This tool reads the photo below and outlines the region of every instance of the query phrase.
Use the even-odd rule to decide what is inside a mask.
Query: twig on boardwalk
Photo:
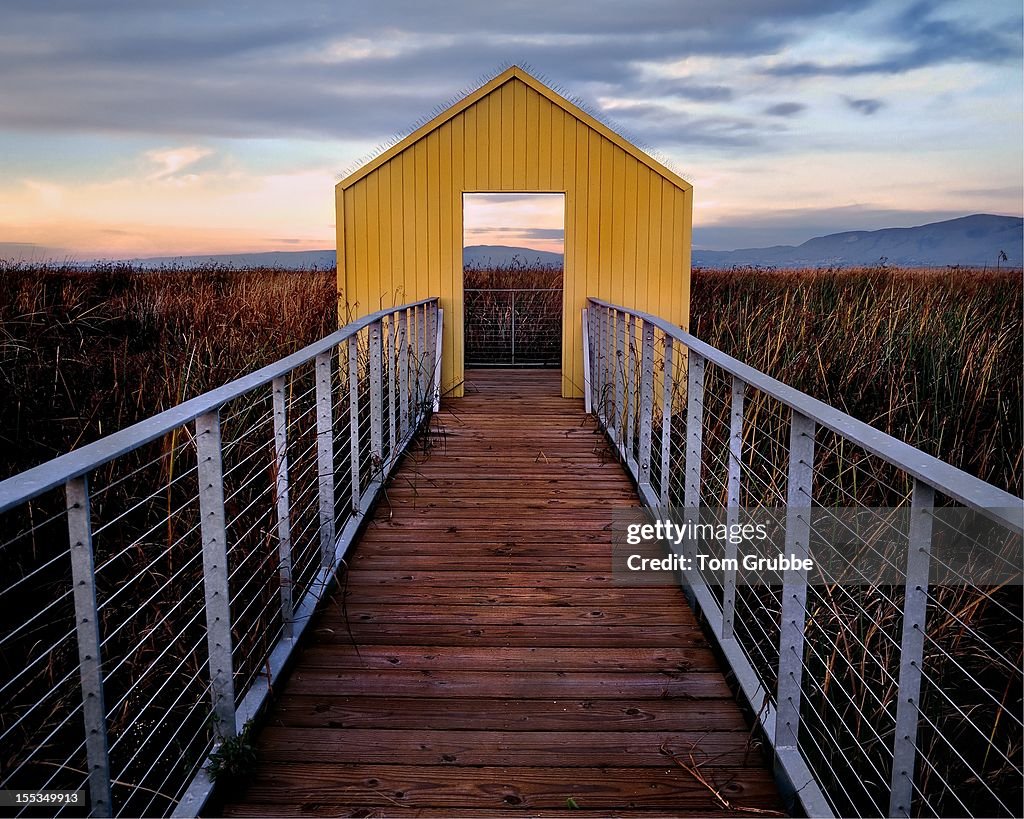
[[[692,748],[688,751],[689,763],[682,760],[663,743],[659,750],[694,778],[697,782],[711,793],[720,807],[725,810],[760,816],[786,816],[787,814],[774,810],[740,806],[734,804],[722,794],[714,783],[699,770],[707,761],[699,763],[695,760]]]

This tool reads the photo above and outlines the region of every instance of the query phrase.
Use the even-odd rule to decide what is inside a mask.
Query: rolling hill
[[[748,265],[788,267],[855,266],[876,264],[884,259],[888,264],[900,266],[941,266],[954,265],[995,267],[1001,250],[1009,257],[1003,266],[1021,267],[1024,242],[1024,220],[1018,217],[977,214],[960,218],[906,228],[892,228],[870,231],[850,231],[813,238],[797,246],[781,246],[723,251],[693,250],[693,265],[723,268]]]

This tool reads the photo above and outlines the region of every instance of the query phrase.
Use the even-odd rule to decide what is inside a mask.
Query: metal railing
[[[852,538],[831,556],[859,581],[809,583],[807,571],[784,571],[777,583],[739,583],[735,570],[691,570],[679,575],[688,596],[705,619],[772,748],[780,783],[810,816],[1016,816],[1022,802],[1022,611],[1020,586],[986,581],[986,572],[1011,559],[1018,577],[1024,502],[763,374],[654,316],[590,298],[584,318],[586,400],[637,483],[648,508],[694,515],[705,509],[781,508],[786,547],[798,554],[807,554],[810,518],[843,506],[878,530],[892,529],[895,512],[910,524],[886,540],[900,543],[901,552],[881,554],[876,540]],[[999,535],[993,542],[970,543],[983,556],[968,572],[954,566],[936,567],[932,528],[940,513],[961,508],[981,514]],[[885,564],[886,582],[869,575],[867,566]],[[928,583],[936,568],[942,568],[946,582]]]
[[[465,363],[470,366],[559,366],[561,361],[562,323],[562,288],[464,288],[464,319]]]
[[[381,486],[438,401],[441,312],[435,298],[368,315],[286,358],[126,429],[0,483],[0,551],[5,569],[0,609],[0,789],[88,790],[88,809],[94,816],[196,815],[212,789],[208,765],[260,710],[331,582]],[[66,807],[55,813],[80,814],[82,810]]]

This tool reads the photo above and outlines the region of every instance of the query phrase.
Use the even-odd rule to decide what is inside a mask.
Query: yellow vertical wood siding
[[[344,320],[422,297],[439,296],[444,313],[443,390],[461,396],[463,375],[463,192],[560,192],[565,194],[565,245],[562,365],[564,397],[581,397],[583,381],[581,309],[590,295],[660,315],[684,327],[688,326],[692,205],[691,186],[520,69],[513,67],[341,182],[336,189],[339,313]]]

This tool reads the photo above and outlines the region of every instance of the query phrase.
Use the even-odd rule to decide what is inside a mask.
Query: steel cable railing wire
[[[895,743],[898,693],[907,674],[905,608],[913,604],[903,589],[910,536],[897,516],[911,513],[917,485],[933,480],[939,495],[951,487],[956,498],[977,497],[974,508],[1007,528],[1008,535],[978,537],[937,516],[934,530],[975,550],[971,563],[957,567],[936,552],[932,566],[954,582],[930,586],[917,595],[925,618],[919,667],[918,736],[909,738],[918,776],[907,783],[916,814],[1013,815],[1010,807],[1021,802],[1022,769],[1021,667],[1022,621],[1019,588],[984,582],[997,571],[1008,571],[1019,551],[1020,521],[992,506],[1020,507],[1020,501],[938,463],[924,472],[904,460],[915,451],[864,431],[867,427],[750,369],[657,319],[590,299],[590,329],[596,414],[621,447],[627,466],[639,481],[637,411],[653,399],[651,487],[681,507],[690,453],[688,415],[695,407],[701,414],[700,505],[716,508],[732,497],[726,467],[738,468],[741,508],[788,506],[790,414],[800,411],[820,418],[809,491],[797,491],[854,548],[836,555],[840,578],[826,574],[823,586],[808,586],[800,663],[803,668],[800,751],[812,771],[818,809],[844,815],[887,815],[896,756],[907,766],[906,749]],[[762,687],[773,693],[779,658],[780,586],[736,584],[733,635]],[[740,464],[731,464],[732,422],[729,398],[736,377],[743,389]],[[704,359],[703,400],[687,402],[687,350]],[[710,599],[709,618],[721,617],[721,575],[695,573]],[[653,364],[644,361],[644,334],[649,323],[655,326]],[[668,374],[659,352],[666,336],[672,337],[673,371]],[[661,392],[669,382],[672,417],[666,421]],[[844,507],[856,510],[856,529],[841,516]]]
[[[333,381],[329,396],[335,428],[330,435],[336,505],[332,512],[337,535],[353,514],[349,446],[356,440],[362,500],[395,460],[406,432],[428,413],[434,339],[425,329],[438,303],[430,300],[362,319],[298,353],[119,433],[109,455],[107,438],[36,469],[28,483],[0,482],[0,543],[10,570],[2,586],[0,712],[3,787],[90,789],[99,774],[111,783],[113,804],[99,809],[118,815],[169,814],[189,788],[204,787],[192,777],[203,768],[215,737],[230,726],[212,719],[207,597],[210,583],[224,582],[233,635],[231,657],[236,705],[267,694],[256,682],[281,670],[268,664],[284,633],[282,532],[288,533],[295,629],[307,624],[331,569],[325,569],[319,526],[323,478],[317,415],[322,406],[314,360],[325,354],[332,360]],[[90,638],[74,609],[86,605],[72,593],[73,560],[68,560],[72,520],[66,507],[65,487],[80,483],[92,505],[87,516],[76,510],[74,524],[86,523],[95,599],[94,636],[104,660],[98,730],[108,733],[103,759],[97,759],[84,729],[98,718],[84,706],[77,642]],[[211,470],[209,435],[216,435],[216,476],[221,482],[219,522],[210,523],[199,512],[212,504],[200,477]],[[204,573],[211,532],[218,526],[227,564],[221,582]],[[287,504],[279,504],[281,455],[288,457]],[[380,362],[371,361],[370,332],[380,336]],[[354,389],[350,390],[348,356],[353,347],[357,354]],[[379,371],[382,391],[371,395],[369,376]],[[356,394],[357,413],[348,404]],[[23,485],[43,487],[25,493]]]

